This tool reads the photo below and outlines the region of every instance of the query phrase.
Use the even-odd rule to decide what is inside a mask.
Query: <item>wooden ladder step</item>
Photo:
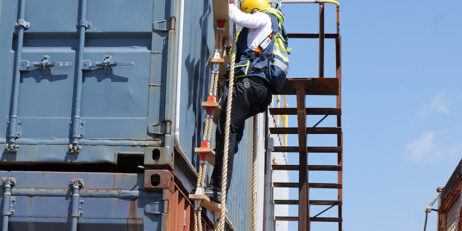
[[[311,216],[310,221],[317,222],[342,222],[342,218],[332,217],[312,217]],[[277,216],[276,215],[275,220],[280,221],[298,221],[298,217],[290,216]]]
[[[342,166],[334,165],[308,165],[308,170],[313,171],[342,171]],[[272,165],[272,170],[299,170],[300,166],[301,165]]]
[[[341,202],[336,200],[311,200],[309,201],[310,205],[337,205],[341,204]],[[296,200],[274,200],[274,204],[281,205],[298,205],[300,201]]]
[[[341,128],[337,127],[317,127],[315,128],[306,128],[307,135],[308,134],[341,134]],[[274,128],[270,128],[270,133],[273,134],[298,134],[298,128],[294,127],[282,128],[276,127],[272,127]]]
[[[341,148],[339,147],[307,147],[307,152],[316,153],[337,153],[341,151]],[[297,146],[277,146],[273,147],[273,152],[299,152],[299,147]]]
[[[341,184],[331,183],[309,183],[309,188],[324,188],[328,189],[332,188],[337,189],[343,188]],[[299,183],[293,182],[273,182],[273,187],[284,188],[297,188],[299,187]]]
[[[206,159],[208,163],[210,163],[213,167],[215,164],[215,153],[213,149],[211,148],[195,148],[195,152],[198,154],[205,153],[207,154]]]
[[[190,194],[189,198],[192,200],[201,200],[201,206],[212,212],[217,212],[221,211],[220,206],[220,204],[218,204],[212,201],[208,197],[204,195]]]
[[[341,109],[335,108],[306,108],[306,114],[309,115],[340,115],[341,113]],[[270,114],[275,115],[297,115],[297,108],[269,108],[269,110]]]
[[[209,61],[209,63],[224,63],[225,59],[224,61],[224,58],[211,58],[207,61]]]
[[[202,105],[205,109],[210,108],[216,108],[220,109],[220,104],[217,102],[211,102],[206,101],[202,102]]]

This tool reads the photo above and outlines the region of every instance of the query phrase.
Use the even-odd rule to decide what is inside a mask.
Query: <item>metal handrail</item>
[[[282,3],[283,4],[292,4],[307,3],[311,3],[324,4],[324,3],[328,4],[332,4],[336,5],[337,10],[336,12],[337,28],[337,32],[339,35],[340,29],[340,4],[338,1],[334,0],[294,0],[283,0]]]
[[[340,5],[341,4],[337,1],[333,0],[299,0],[301,1],[293,0],[284,0],[282,1],[283,5],[285,3],[327,3],[334,4],[339,7]]]

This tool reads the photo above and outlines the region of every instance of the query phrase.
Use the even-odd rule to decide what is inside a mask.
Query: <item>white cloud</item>
[[[416,114],[422,117],[426,117],[426,116],[434,113],[435,114],[441,114],[446,115],[450,113],[449,106],[450,99],[444,92],[437,95],[427,104],[420,109]]]
[[[405,146],[404,151],[405,156],[412,162],[417,163],[427,163],[438,160],[447,158],[458,157],[462,152],[462,140],[457,140],[450,141],[446,140],[444,135],[433,131],[427,131],[422,133],[419,137]]]
[[[412,161],[417,162],[428,160],[428,159],[433,157],[431,156],[437,154],[437,148],[435,142],[435,132],[433,131],[429,131],[424,133],[418,138],[414,141],[406,145],[405,149],[405,153],[409,156]]]

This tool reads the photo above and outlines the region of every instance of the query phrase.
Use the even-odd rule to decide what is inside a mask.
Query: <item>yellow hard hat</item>
[[[240,10],[246,13],[252,13],[250,12],[254,9],[262,10],[263,9],[270,8],[270,3],[269,5],[268,0],[245,0],[241,3]]]

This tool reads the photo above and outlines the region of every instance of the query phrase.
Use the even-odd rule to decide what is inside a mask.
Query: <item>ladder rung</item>
[[[342,218],[332,217],[312,217],[311,216],[310,221],[315,222],[342,222]]]
[[[192,200],[201,200],[201,206],[212,212],[217,212],[221,211],[219,204],[216,203],[212,201],[208,197],[204,195],[190,194],[189,198]]]
[[[308,134],[341,134],[341,128],[335,127],[317,127],[315,128],[306,128],[307,135]],[[273,127],[274,128],[270,128],[270,133],[273,134],[298,134],[298,128],[294,127],[285,128]]]
[[[341,113],[341,109],[335,108],[306,108],[306,114],[309,115],[340,115]],[[297,108],[269,108],[269,112],[273,115],[296,115],[297,113]]]
[[[334,188],[338,189],[343,187],[342,186],[341,184],[329,183],[309,183],[309,188]],[[299,183],[289,182],[273,182],[273,187],[290,188],[297,188],[299,187]]]
[[[202,106],[206,109],[211,107],[214,108],[218,108],[218,109],[220,108],[220,104],[217,102],[212,102],[204,101],[206,102],[202,102]]]
[[[308,147],[307,150],[307,152],[316,153],[331,153],[340,152],[342,148],[338,147]],[[295,146],[277,146],[273,147],[273,152],[299,152],[299,147]]]
[[[215,153],[213,149],[211,148],[195,148],[195,152],[199,154],[204,153],[208,154],[207,155],[206,158],[207,162],[209,162],[213,167],[215,163]]]
[[[320,37],[319,33],[289,33],[287,34],[288,38],[318,38]],[[337,38],[339,35],[336,33],[325,33],[325,38],[331,39],[333,38]]]
[[[209,63],[224,63],[224,58],[210,58],[209,61]]]
[[[341,204],[339,201],[335,200],[311,200],[309,201],[310,205],[337,205]],[[298,205],[300,201],[296,200],[274,200],[274,204],[281,205]]]
[[[342,166],[334,165],[308,165],[308,170],[315,171],[342,171]],[[272,170],[299,170],[300,165],[272,165]]]

